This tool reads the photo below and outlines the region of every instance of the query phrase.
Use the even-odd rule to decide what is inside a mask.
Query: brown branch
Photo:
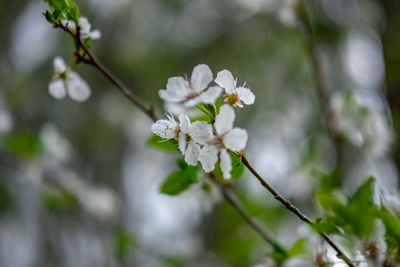
[[[313,222],[286,199],[281,195],[265,180],[260,176],[243,155],[241,155],[241,159],[243,163],[250,172],[254,175],[264,188],[266,188],[274,197],[277,200],[282,204],[290,211],[298,217],[299,219],[308,224],[314,229],[316,230],[314,222]],[[348,266],[355,267],[355,266],[350,259],[326,234],[320,231],[317,231],[320,235],[336,252],[338,257],[342,259]]]
[[[53,26],[61,28],[72,36],[84,51],[85,55],[81,55],[78,50],[76,54],[74,55],[78,57],[78,63],[79,61],[93,66],[106,76],[131,102],[135,105],[154,121],[156,121],[157,117],[152,106],[147,107],[132,91],[128,89],[128,87],[124,85],[124,83],[119,80],[114,74],[103,65],[96,57],[83,43],[80,38],[79,27],[76,33],[73,33],[68,27],[68,25],[63,25],[59,22]],[[87,57],[84,56],[87,55]]]

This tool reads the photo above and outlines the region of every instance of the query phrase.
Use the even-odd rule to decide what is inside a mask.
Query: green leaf
[[[45,12],[45,17],[48,22],[52,24],[55,24],[56,23],[56,19],[53,14],[48,11]]]
[[[5,148],[10,152],[15,155],[19,157],[26,158],[32,158],[39,153],[41,148],[39,139],[35,136],[26,131],[21,131],[16,133],[12,133],[4,136],[2,141]]]
[[[51,10],[54,12],[58,10],[59,14],[55,13],[57,14],[57,18],[62,19],[66,19],[74,21],[76,23],[78,22],[79,14],[79,9],[73,0],[44,0],[44,2],[48,4]],[[55,17],[53,12],[53,17],[54,18]]]
[[[288,255],[285,254],[277,251],[275,251],[277,250],[273,251],[269,254],[269,258],[270,256],[276,264],[277,262],[277,266],[281,266],[287,259]]]
[[[147,145],[148,145],[154,148],[168,152],[177,152],[178,150],[178,148],[177,141],[172,139],[168,140],[163,139],[160,137],[156,135],[152,135],[147,141]]]
[[[344,204],[340,202],[337,198],[323,191],[317,193],[316,198],[318,202],[324,210],[328,211],[332,211],[335,213],[337,213],[340,209],[344,209]]]
[[[41,200],[46,209],[51,212],[58,212],[63,210],[72,209],[72,208],[77,206],[77,202],[75,197],[70,193],[67,191],[54,187],[47,186],[43,190],[41,194]]]
[[[304,238],[297,240],[289,250],[288,253],[289,257],[291,257],[304,254],[306,253],[306,244],[307,240]]]
[[[245,171],[245,167],[243,163],[242,163],[237,155],[231,151],[229,153],[231,157],[232,161],[232,168],[231,175],[231,179],[238,179],[243,175]]]
[[[349,200],[347,205],[346,212],[347,218],[344,220],[348,221],[351,227],[354,234],[359,237],[368,237],[372,231],[374,226],[374,218],[375,208],[374,204],[372,200],[373,192],[373,182],[374,180],[371,176],[367,181],[360,186]]]
[[[184,171],[176,171],[169,175],[166,179],[162,184],[160,190],[160,192],[165,194],[172,195],[177,195],[189,188],[191,184],[195,183],[190,176],[186,176]]]
[[[165,194],[172,195],[177,195],[189,188],[191,184],[197,183],[198,166],[189,166],[182,157],[177,160],[177,164],[180,170],[172,173],[165,179],[160,188],[160,192]]]
[[[58,19],[61,14],[61,11],[59,10],[54,10],[52,14],[52,16],[55,18],[53,19]]]
[[[340,233],[340,231],[336,225],[330,220],[324,220],[318,219],[312,226],[312,228],[316,230],[315,231],[319,233],[332,234],[336,234]]]
[[[127,231],[123,229],[116,231],[114,238],[114,253],[117,259],[121,261],[125,259],[129,254],[133,252],[136,246],[133,236]]]
[[[85,39],[84,38],[83,42],[86,47],[86,48],[90,48],[92,40],[90,37]]]
[[[386,236],[389,236],[398,239],[399,242],[400,240],[400,219],[395,215],[388,209],[386,207],[382,206],[381,208],[376,211],[378,219],[379,218],[380,218],[385,227],[386,231]]]

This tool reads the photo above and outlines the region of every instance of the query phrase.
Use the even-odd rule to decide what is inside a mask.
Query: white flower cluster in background
[[[160,90],[159,95],[166,103],[166,107],[170,106],[178,105],[184,108],[174,108],[174,112],[165,119],[159,120],[152,125],[151,131],[165,140],[177,138],[179,149],[184,156],[185,160],[189,165],[195,166],[200,162],[205,172],[211,172],[219,159],[220,165],[224,178],[231,178],[232,162],[228,151],[238,152],[242,151],[246,146],[248,135],[246,130],[239,128],[233,127],[235,117],[235,113],[233,107],[243,107],[244,104],[249,105],[254,103],[255,97],[253,93],[248,88],[242,87],[237,87],[237,83],[230,71],[224,70],[219,72],[213,85],[213,76],[209,67],[203,63],[194,68],[190,82],[181,77],[173,77],[168,79],[166,90]],[[191,120],[188,115],[192,107],[197,107],[209,115],[211,123],[204,120]],[[215,105],[217,100],[221,95],[226,103],[219,108]],[[216,114],[211,114],[206,111],[205,104],[211,104]],[[179,122],[175,120],[174,115],[178,117]],[[225,94],[221,93],[225,90]]]
[[[89,97],[91,93],[90,88],[86,81],[82,79],[80,75],[73,71],[67,66],[62,58],[56,57],[53,62],[55,75],[54,73],[53,81],[50,82],[49,87],[49,92],[54,98],[59,99],[63,99],[67,94],[74,100],[80,102],[86,101]]]
[[[101,33],[99,30],[95,30],[91,31],[91,25],[88,20],[84,17],[80,17],[78,20],[78,24],[80,32],[80,35],[81,39],[91,38],[93,40],[101,38]],[[75,22],[70,20],[62,20],[61,23],[64,27],[69,27],[67,28],[71,31],[76,33],[77,29]]]
[[[393,138],[393,133],[390,127],[388,119],[384,112],[380,110],[370,108],[370,107],[362,103],[351,93],[348,92],[335,94],[330,101],[330,114],[334,130],[348,141],[354,145],[364,148],[369,155],[375,157],[383,156],[388,151]]]

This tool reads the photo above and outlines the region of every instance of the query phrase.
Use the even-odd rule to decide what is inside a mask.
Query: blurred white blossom
[[[101,38],[101,33],[99,30],[95,30],[91,31],[91,25],[88,20],[84,17],[80,17],[78,20],[78,24],[80,32],[80,37],[83,39],[90,38],[94,40],[97,39]],[[69,30],[73,32],[77,31],[77,28],[75,22],[70,20],[62,20],[61,23],[64,27],[68,27]]]
[[[372,157],[379,157],[383,155],[387,152],[392,141],[393,135],[388,123],[387,119],[384,113],[378,110],[374,110],[365,105],[361,104],[351,93],[337,93],[331,98],[330,107],[330,113],[333,126],[336,132],[342,135],[351,143],[356,146],[363,147]]]
[[[82,79],[80,75],[73,71],[68,67],[66,65],[63,59],[57,56],[53,61],[55,74],[53,80],[49,85],[49,92],[54,98],[58,99],[62,99],[68,94],[74,100],[80,102],[86,101],[90,96],[91,93],[90,88],[86,81]]]

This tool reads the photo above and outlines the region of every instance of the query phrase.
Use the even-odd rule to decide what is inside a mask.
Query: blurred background
[[[135,92],[145,103],[154,105],[159,116],[163,116],[163,105],[157,94],[171,76],[190,76],[194,66],[201,63],[208,64],[215,74],[226,67],[238,78],[238,84],[246,83],[256,95],[256,104],[237,110],[236,126],[248,129],[249,139],[246,151],[247,158],[268,181],[312,218],[319,216],[320,212],[313,196],[320,183],[320,173],[329,173],[340,165],[340,183],[344,194],[351,194],[370,174],[376,178],[376,202],[381,200],[380,194],[384,192],[388,202],[400,212],[400,200],[398,194],[398,166],[400,159],[397,135],[400,129],[400,34],[400,2],[388,0],[333,0],[307,1],[307,9],[313,29],[330,100],[329,107],[321,101],[316,89],[304,34],[293,9],[293,1],[267,0],[172,0],[78,0],[81,16],[86,16],[94,29],[101,29],[102,38],[92,42],[92,49],[99,59]],[[159,185],[170,172],[176,169],[175,161],[178,156],[153,149],[145,144],[150,135],[151,121],[127,100],[109,81],[93,68],[81,64],[73,67],[90,85],[93,95],[83,104],[68,99],[56,100],[48,92],[48,85],[53,76],[53,58],[60,55],[68,62],[73,59],[73,44],[70,37],[50,25],[41,14],[48,8],[39,0],[0,1],[0,21],[2,25],[0,51],[0,267],[49,266],[81,267],[96,266],[271,266],[267,256],[271,249],[244,221],[211,184],[208,191],[199,183],[177,197],[159,194]],[[235,181],[235,191],[251,215],[258,218],[283,245],[290,247],[298,238],[306,238],[310,254],[297,261],[288,262],[286,266],[311,266],[312,252],[322,241],[264,191],[247,171],[240,180]],[[340,138],[339,144],[332,139],[321,116],[321,110],[329,110],[331,124]],[[367,111],[367,115],[359,117],[360,111]]]

